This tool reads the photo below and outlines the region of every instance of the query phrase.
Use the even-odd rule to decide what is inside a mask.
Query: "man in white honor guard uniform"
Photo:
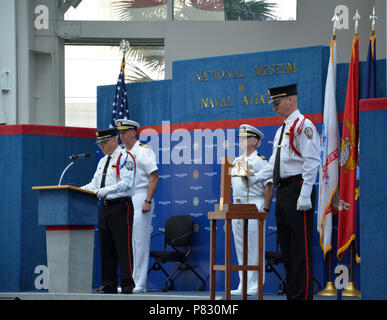
[[[233,167],[231,172],[232,178],[231,178],[233,194],[233,204],[245,204],[249,203],[257,206],[258,211],[264,211],[269,212],[273,193],[273,188],[271,179],[261,183],[257,183],[253,185],[249,185],[246,173],[253,175],[266,165],[267,161],[256,150],[260,145],[264,135],[261,131],[250,125],[244,124],[240,126],[239,136],[240,146],[244,151],[244,154],[236,158],[233,162]],[[249,219],[248,222],[248,265],[258,265],[258,220]],[[232,227],[236,251],[239,265],[243,264],[243,220],[234,220],[232,222]],[[258,271],[248,271],[247,278],[247,295],[257,295],[258,289]],[[239,270],[239,285],[237,289],[230,292],[234,295],[242,295],[242,281],[243,273]],[[265,278],[265,268],[263,268],[263,281]],[[263,252],[265,252],[265,241],[263,242]],[[265,226],[263,238],[265,240]]]
[[[282,126],[277,130],[273,144],[273,152],[268,164],[254,177],[249,177],[250,183],[264,181],[272,177],[274,185],[277,186],[276,193],[276,220],[281,252],[285,261],[287,299],[313,299],[313,269],[312,248],[315,196],[315,182],[319,166],[321,162],[320,155],[320,140],[317,129],[313,122],[299,112],[297,100],[297,84],[288,85],[269,89],[269,93],[273,104],[273,109],[284,121]]]
[[[153,150],[148,146],[141,143],[137,140],[136,132],[140,125],[135,121],[124,119],[117,119],[116,124],[122,141],[125,146],[125,150],[129,151],[135,158],[136,166],[135,193],[133,197],[134,212],[133,233],[132,241],[134,257],[134,262],[133,277],[135,285],[134,293],[141,293],[146,292],[147,273],[149,259],[150,243],[151,225],[152,217],[155,205],[153,198],[154,193],[157,187],[158,181],[158,169],[156,163],[156,156]]]
[[[131,155],[118,146],[117,137],[117,131],[114,127],[110,129],[97,131],[97,144],[101,149],[105,156],[101,158],[91,182],[81,187],[83,189],[94,191],[102,201],[100,208],[98,226],[98,231],[100,243],[102,279],[102,289],[103,293],[117,293],[117,274],[118,262],[120,266],[120,278],[121,292],[125,294],[131,294],[134,287],[134,282],[132,277],[133,261],[131,238],[132,236],[133,210],[132,197],[134,193],[134,186],[136,170],[134,159]]]

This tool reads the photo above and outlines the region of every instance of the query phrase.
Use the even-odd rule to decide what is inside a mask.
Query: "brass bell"
[[[255,175],[251,172],[251,171],[247,161],[246,161],[244,157],[240,158],[242,159],[237,160],[235,164],[234,165],[232,176],[233,177],[246,177]]]

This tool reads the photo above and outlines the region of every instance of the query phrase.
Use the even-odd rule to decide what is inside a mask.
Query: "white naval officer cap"
[[[118,131],[122,131],[131,129],[135,129],[136,130],[140,128],[140,124],[137,122],[132,120],[126,119],[117,119],[115,122]]]
[[[264,134],[258,129],[257,128],[247,124],[243,124],[240,126],[239,137],[251,137],[249,136],[255,137],[260,140],[264,138]]]

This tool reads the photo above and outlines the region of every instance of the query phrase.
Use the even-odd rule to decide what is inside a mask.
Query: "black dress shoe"
[[[123,287],[122,286],[121,293],[124,294],[132,294],[133,292],[133,287],[127,286]]]
[[[100,291],[105,294],[117,294],[117,287],[108,286],[104,286],[100,288]]]

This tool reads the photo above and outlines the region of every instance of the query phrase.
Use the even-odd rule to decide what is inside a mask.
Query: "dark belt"
[[[280,187],[289,184],[293,182],[300,182],[302,179],[302,174],[298,174],[300,175],[296,175],[281,179],[280,177],[278,187]]]
[[[105,206],[118,205],[116,204],[124,203],[130,200],[132,198],[128,197],[123,197],[119,198],[111,199],[106,199],[102,201],[102,205]]]

